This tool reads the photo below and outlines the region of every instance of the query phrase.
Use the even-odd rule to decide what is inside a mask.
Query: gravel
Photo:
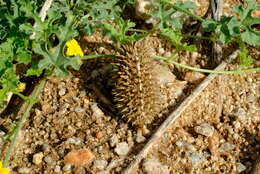
[[[139,129],[137,132],[136,141],[138,143],[144,142],[146,139],[142,134],[142,130]]]
[[[207,123],[204,123],[200,125],[195,127],[194,129],[196,133],[203,135],[207,137],[212,136],[214,132],[214,127]]]
[[[66,164],[62,169],[63,172],[66,172],[71,171],[71,165],[70,164]]]
[[[64,96],[66,93],[66,88],[61,88],[58,93],[60,96]]]
[[[23,168],[19,168],[18,171],[19,173],[24,174],[30,173],[31,169],[26,167],[21,167]]]
[[[190,153],[189,154],[189,158],[191,162],[193,168],[196,168],[200,166],[200,164],[201,164],[205,161],[205,157],[203,155],[196,152],[192,152]]]
[[[52,164],[53,163],[53,159],[51,157],[47,156],[45,158],[44,156],[44,161],[48,164]]]
[[[149,159],[145,159],[142,166],[143,171],[147,174],[169,174],[170,172],[170,171],[169,167],[161,164],[157,159],[153,158],[147,158]]]
[[[42,160],[44,156],[43,152],[39,152],[41,153],[37,153],[33,155],[33,163],[37,165],[41,164]]]
[[[119,155],[123,155],[121,156],[127,155],[130,149],[128,143],[126,142],[122,142],[117,144],[115,150],[114,148],[115,152]]]
[[[115,134],[114,133],[110,139],[110,146],[112,147],[117,146],[115,145],[119,143],[119,139],[117,135]]]
[[[61,172],[61,166],[57,165],[56,165],[54,169],[54,172],[58,173]]]
[[[220,152],[230,152],[235,149],[236,146],[233,144],[229,143],[225,143],[221,145],[218,150]]]
[[[101,170],[105,169],[108,163],[106,160],[95,160],[93,166],[93,167],[98,169]]]
[[[236,163],[236,168],[238,173],[240,173],[246,170],[246,166],[241,163]]]

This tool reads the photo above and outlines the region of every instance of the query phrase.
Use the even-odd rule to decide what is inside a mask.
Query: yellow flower
[[[10,174],[10,173],[6,168],[2,168],[3,166],[2,167],[2,162],[0,160],[0,174]]]
[[[84,57],[84,54],[79,44],[78,43],[75,39],[71,40],[66,43],[67,48],[66,53],[67,56],[76,56],[78,55],[82,57],[83,55]]]
[[[21,82],[17,85],[19,86],[15,89],[19,92],[23,92],[24,91],[26,87],[26,83]],[[0,174],[1,174],[1,173],[0,172]]]

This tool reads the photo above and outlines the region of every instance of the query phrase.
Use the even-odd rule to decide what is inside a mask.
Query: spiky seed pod
[[[162,104],[160,90],[160,84],[158,84],[158,80],[156,78],[156,69],[154,69],[156,64],[155,60],[149,56],[149,45],[146,45],[146,41],[139,41],[134,44],[123,45],[123,47],[125,54],[116,59],[115,63],[116,67],[114,79],[115,84],[112,90],[113,99],[116,104],[116,107],[119,112],[127,121],[132,123],[133,125],[142,127],[147,124],[150,124],[159,113],[161,109]]]

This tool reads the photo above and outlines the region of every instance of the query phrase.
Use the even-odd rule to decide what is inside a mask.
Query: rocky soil
[[[153,123],[141,129],[131,125],[117,115],[111,105],[111,99],[108,94],[110,89],[105,89],[103,82],[108,72],[107,63],[111,60],[104,58],[86,61],[79,72],[72,71],[71,76],[65,79],[53,78],[48,80],[41,94],[39,103],[35,105],[19,136],[15,152],[10,163],[11,173],[50,174],[74,173],[112,174],[121,173],[127,167],[167,116],[205,78],[207,74],[189,71],[170,65],[163,65],[171,70],[170,75],[171,82],[162,87],[164,95],[168,97],[168,105],[164,110],[162,116],[157,118]],[[140,164],[137,173],[143,174],[202,174],[249,174],[254,170],[260,151],[260,72],[231,75],[220,75],[212,82],[161,138],[148,155]],[[82,36],[80,42],[86,54],[114,54],[115,50],[107,39],[97,34],[93,36]],[[149,44],[154,54],[170,57],[173,47],[166,41],[155,35],[150,38]],[[182,53],[182,62],[197,67],[208,67],[210,63],[206,53]],[[11,112],[0,117],[0,136],[6,135],[6,131],[20,117]],[[250,53],[256,60],[255,65],[259,66],[260,49],[250,48]],[[207,3],[200,0],[199,4],[201,9],[198,13],[203,14],[206,8]],[[234,2],[226,1],[223,12],[229,14],[230,6],[226,5]],[[8,144],[4,145],[0,143],[1,152],[5,152]],[[227,68],[230,70],[240,68],[235,64]],[[17,110],[17,108],[9,108],[9,110]]]

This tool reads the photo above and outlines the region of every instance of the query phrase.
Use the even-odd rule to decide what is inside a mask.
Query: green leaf
[[[38,60],[37,62],[35,61],[33,61],[31,67],[27,70],[26,75],[27,76],[40,76],[42,73],[43,69],[39,68],[38,64]]]
[[[122,43],[126,43],[135,41],[145,36],[142,34],[132,33],[134,34],[128,35],[127,34],[127,33],[131,28],[135,26],[135,24],[134,23],[127,20],[126,21],[122,20],[118,20],[117,23],[117,25],[109,24],[110,23],[105,23],[101,25],[102,30],[102,34],[105,35],[109,36],[109,37],[113,42],[118,43],[118,42]]]
[[[27,64],[31,62],[31,53],[30,53],[26,51],[21,51],[23,52],[18,53],[17,57],[17,61],[18,61],[22,63]]]
[[[244,31],[241,35],[242,41],[243,41],[250,45],[256,46],[258,45],[259,47],[260,43],[260,36],[256,34],[256,33],[249,30]]]
[[[248,55],[248,51],[246,47],[245,43],[244,43],[241,41],[237,42],[239,43],[240,53],[239,51],[240,60],[240,64],[245,66],[249,66],[253,63],[253,59],[252,57]]]
[[[207,19],[203,21],[202,24],[203,29],[207,32],[211,32],[215,30],[217,26],[217,22],[215,20],[211,19]]]
[[[181,50],[190,51],[196,51],[197,49],[195,45],[187,45],[186,43],[182,43],[182,41],[183,37],[181,32],[180,31],[176,31],[169,29],[165,29],[161,31],[160,35],[164,38],[172,42],[172,44],[176,47],[176,51],[183,51]]]

